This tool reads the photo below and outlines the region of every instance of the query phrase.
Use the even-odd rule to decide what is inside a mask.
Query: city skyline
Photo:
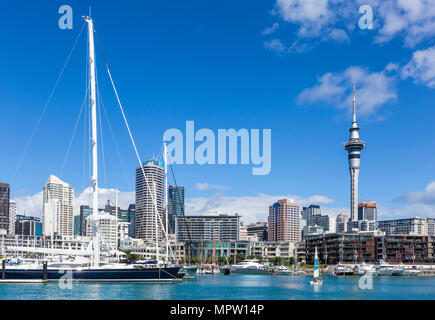
[[[240,8],[228,4],[213,11],[226,18],[227,26],[211,15],[208,20],[185,9],[180,11],[178,18],[171,10],[163,22],[171,25],[157,30],[158,38],[146,29],[163,23],[152,17],[154,10],[165,10],[164,5],[134,4],[136,10],[128,10],[115,4],[104,9],[93,3],[97,32],[100,37],[116,77],[142,157],[147,159],[159,151],[163,132],[169,128],[183,128],[184,121],[194,119],[199,128],[272,128],[272,172],[265,177],[252,177],[248,166],[175,166],[178,182],[186,188],[186,215],[218,210],[241,214],[245,222],[266,221],[268,204],[287,197],[296,199],[300,205],[321,204],[323,212],[334,216],[339,213],[350,214],[348,175],[344,154],[339,144],[347,138],[346,131],[351,114],[352,77],[357,77],[357,89],[361,94],[359,123],[369,146],[364,152],[364,166],[360,178],[359,201],[377,201],[379,218],[434,215],[435,188],[432,184],[434,152],[421,138],[431,140],[435,135],[424,123],[435,114],[430,105],[434,97],[430,83],[418,77],[418,65],[413,53],[432,54],[426,38],[411,46],[407,35],[395,34],[381,46],[374,41],[383,33],[377,27],[372,31],[346,31],[348,40],[341,44],[333,40],[311,41],[302,37],[312,49],[299,53],[287,53],[283,48],[295,37],[302,24],[291,19],[277,1],[266,4],[255,4],[243,24],[237,21]],[[79,59],[72,58],[68,76],[61,84],[41,123],[42,131],[38,131],[16,177],[11,177],[55,77],[80,28],[79,13],[87,12],[87,4],[77,2],[73,7],[75,14],[73,31],[58,30],[56,23],[56,5],[35,5],[33,12],[39,12],[37,31],[50,36],[56,46],[43,41],[40,35],[30,40],[27,27],[17,26],[15,35],[6,35],[5,42],[18,52],[2,52],[2,59],[18,67],[5,70],[9,82],[4,82],[5,127],[14,141],[2,141],[2,148],[9,151],[1,161],[1,181],[11,184],[11,198],[17,201],[18,214],[42,216],[38,204],[40,191],[46,178],[62,166],[64,155],[82,94],[75,84],[81,77]],[[134,183],[133,169],[138,166],[130,149],[121,146],[121,154],[125,162],[126,178],[120,167],[116,152],[107,145],[107,162],[117,163],[117,168],[108,166],[108,181],[101,173],[100,181],[103,203],[107,198],[104,194],[115,194],[107,188],[124,190],[119,195],[120,200],[134,204]],[[82,177],[82,148],[79,136],[74,142],[62,179],[72,185],[85,204],[88,193],[82,191],[88,181]],[[112,28],[117,28],[117,38],[132,56],[125,60],[126,52],[110,46],[107,36]],[[229,39],[222,39],[217,27],[232,28],[244,36],[243,46],[237,42],[238,38],[225,33]],[[192,25],[177,30],[176,34],[187,40],[182,42],[172,35],[175,26],[190,15],[194,19]],[[30,71],[17,64],[24,60],[34,73],[45,72],[38,83],[25,76]],[[107,24],[119,12],[128,17],[124,26]],[[254,59],[260,59],[269,70],[251,70]],[[109,93],[104,99],[109,115],[115,113]],[[22,39],[35,53],[30,57],[15,38]],[[317,61],[323,54],[325,58],[335,55],[342,57],[326,64]],[[120,39],[127,29],[136,30],[135,38]],[[231,73],[232,80],[210,62],[217,61],[217,66]],[[175,57],[169,50],[175,43],[180,53]],[[198,83],[208,73],[217,79]],[[369,56],[361,52],[363,47],[369,47],[374,54]],[[37,21],[27,12],[23,12],[27,22]],[[329,98],[337,108],[323,107]],[[330,96],[322,96],[320,89],[329,89]],[[225,57],[223,61],[215,51],[218,47]],[[218,98],[214,89],[217,84],[222,94]],[[43,146],[46,138],[51,139],[51,146]],[[280,13],[272,15],[267,12],[273,8]],[[160,38],[167,39],[172,45],[159,42]],[[124,140],[125,131],[115,130]],[[105,77],[100,64],[100,82]],[[125,71],[136,66],[138,73]],[[16,97],[20,90],[25,90],[27,94]],[[212,36],[213,41],[206,41],[203,36]],[[209,68],[206,73],[199,68],[205,65]],[[52,59],[43,58],[50,51]],[[253,29],[250,19],[257,21]],[[163,97],[167,89],[171,97]],[[203,9],[208,5],[195,3]],[[106,129],[106,141],[111,141]],[[196,21],[201,28],[193,28]],[[147,19],[136,19],[145,14]],[[280,27],[270,28],[276,22]],[[246,63],[239,62],[249,56]],[[19,8],[12,6],[5,11]],[[107,94],[107,87],[100,90]],[[313,143],[316,153],[312,155]]]

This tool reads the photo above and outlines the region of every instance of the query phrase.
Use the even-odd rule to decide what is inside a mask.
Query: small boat
[[[404,273],[404,276],[419,276],[421,271],[416,269],[406,269]]]
[[[201,266],[196,270],[196,274],[199,275],[203,275],[210,274],[210,275],[212,274],[212,270],[207,266]]]
[[[375,266],[363,263],[358,266],[357,273],[359,275],[366,275],[364,274],[372,275],[376,275],[376,271]]]
[[[314,266],[314,270],[313,274],[314,280],[309,282],[311,283],[309,284],[316,286],[321,285],[323,281],[322,280],[320,276],[318,259],[317,248],[316,246],[315,251]]]
[[[235,264],[231,266],[231,273],[234,274],[269,274],[269,272],[265,266],[258,261],[260,260],[254,259],[246,259],[239,263],[240,264]]]
[[[275,270],[275,275],[293,275],[293,271],[289,268],[285,266],[278,266]]]
[[[389,269],[393,268],[393,266],[383,260],[381,260],[376,264],[375,268],[376,270],[376,274],[379,276],[387,276],[389,272]]]
[[[197,266],[184,266],[183,268],[186,272],[186,274],[191,276],[195,274],[196,274],[196,272],[198,268]]]
[[[348,266],[344,265],[340,263],[335,267],[334,274],[337,276],[349,276],[354,275],[354,272],[352,268]]]
[[[402,266],[400,265],[396,265],[394,266],[388,270],[388,275],[391,276],[403,276],[405,273],[405,268]]]

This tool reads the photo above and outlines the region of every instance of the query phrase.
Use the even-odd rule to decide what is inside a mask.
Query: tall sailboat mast
[[[164,190],[165,208],[165,212],[166,232],[166,260],[168,263],[169,257],[169,250],[168,235],[169,231],[168,224],[168,208],[169,210],[168,203],[169,205],[168,196],[168,186],[167,175],[168,177],[167,170],[167,150],[166,143],[164,143],[164,173],[165,177],[164,184],[165,192]]]
[[[97,134],[96,89],[95,62],[94,32],[94,31],[92,18],[86,16],[85,20],[88,25],[89,60],[90,99],[92,131],[91,138],[92,160],[92,204],[93,208],[92,217],[93,255],[93,266],[99,266],[100,260],[100,241],[98,213],[98,165]]]

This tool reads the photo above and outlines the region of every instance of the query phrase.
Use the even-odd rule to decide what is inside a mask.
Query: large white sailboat
[[[60,266],[45,260],[30,264],[10,264],[6,265],[6,261],[2,262],[1,279],[5,282],[56,281],[63,277],[67,271],[73,281],[180,281],[184,274],[179,272],[180,266],[170,264],[169,257],[168,236],[160,220],[160,222],[166,241],[166,261],[162,262],[158,259],[153,262],[126,264],[109,262],[101,259],[100,246],[100,238],[98,204],[98,185],[97,110],[95,56],[94,35],[95,31],[92,17],[83,17],[88,27],[88,41],[89,85],[90,91],[89,102],[91,110],[91,125],[92,171],[91,183],[92,187],[92,243],[89,252],[82,252],[90,257],[87,263],[73,264],[62,263]],[[140,164],[142,163],[139,156],[121,104],[108,67],[106,63],[107,71],[120,107],[138,159]],[[142,167],[142,169],[148,190],[153,196],[156,209],[156,195],[152,191]],[[156,254],[159,255],[158,238],[158,232],[156,232]],[[158,228],[160,216],[156,210],[156,228]],[[165,161],[166,159],[166,147],[165,149]]]

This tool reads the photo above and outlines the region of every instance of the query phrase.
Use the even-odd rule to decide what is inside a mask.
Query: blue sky
[[[433,125],[435,93],[435,50],[433,46],[435,3],[394,1],[284,0],[253,2],[232,0],[220,2],[198,1],[72,1],[68,3],[52,1],[9,3],[1,8],[0,22],[4,50],[0,51],[0,93],[2,105],[2,130],[0,168],[0,180],[11,183],[12,197],[18,200],[18,211],[40,215],[40,192],[50,174],[59,175],[85,92],[86,58],[86,33],[82,35],[21,165],[14,177],[14,171],[45,103],[67,56],[83,24],[81,18],[91,4],[96,31],[109,64],[142,158],[146,159],[160,152],[164,130],[176,127],[184,132],[186,120],[194,120],[196,129],[243,128],[272,129],[272,171],[266,176],[252,176],[250,165],[176,165],[175,170],[178,184],[185,186],[189,213],[219,210],[242,213],[246,221],[265,220],[268,205],[282,196],[296,197],[301,204],[318,203],[330,214],[349,213],[349,176],[346,153],[341,144],[347,140],[351,117],[352,79],[357,80],[357,105],[361,139],[368,144],[361,157],[360,200],[378,201],[380,217],[407,216],[434,216],[435,190],[434,180],[435,156]],[[100,187],[120,189],[122,205],[134,199],[134,172],[137,162],[106,74],[103,67],[101,53],[96,50],[100,90],[121,154],[125,175],[103,114],[104,165],[100,156]],[[88,185],[88,169],[84,165],[84,120],[82,116],[61,178],[75,187],[78,204],[88,198],[81,193]],[[58,7],[67,3],[73,8],[73,30],[61,30],[58,26]],[[359,4],[369,4],[373,7],[374,29],[359,29]]]

